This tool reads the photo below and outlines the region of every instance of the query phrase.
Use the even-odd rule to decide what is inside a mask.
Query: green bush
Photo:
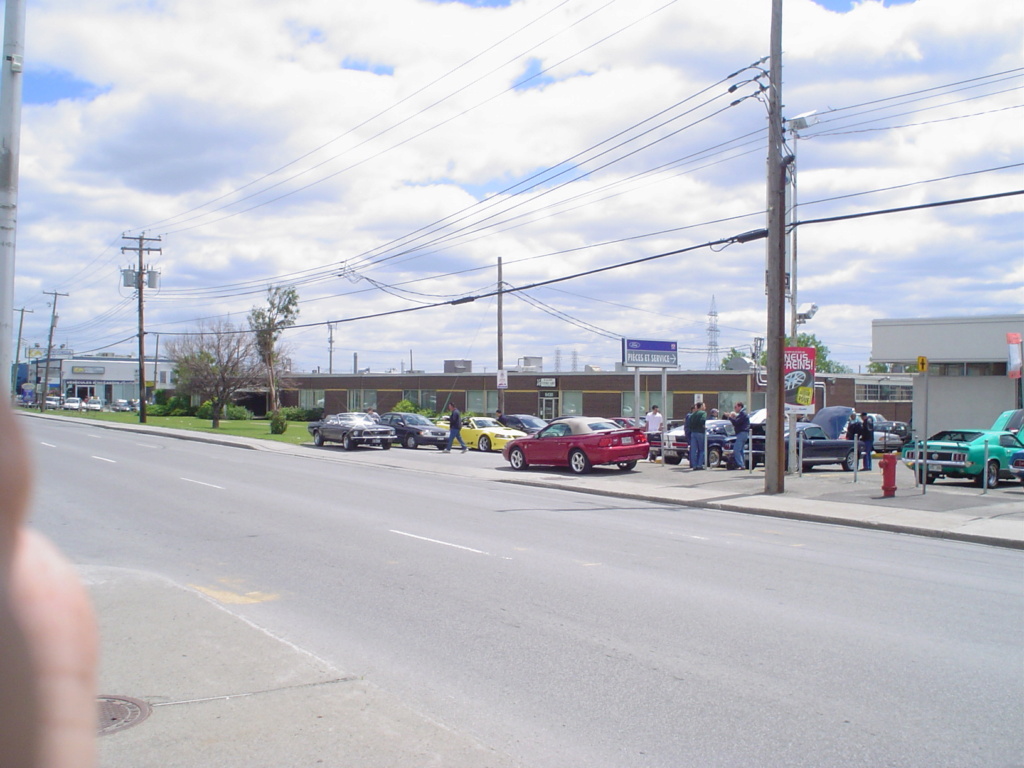
[[[288,421],[307,422],[321,420],[323,415],[323,408],[304,409],[295,406],[281,408],[280,412]]]
[[[280,435],[286,432],[288,425],[288,421],[281,411],[275,411],[270,416],[270,433],[276,435]]]
[[[249,420],[253,418],[252,412],[242,406],[234,404],[229,404],[221,409],[221,420]],[[212,420],[213,416],[213,405],[211,401],[205,401],[196,411],[194,415],[198,418],[206,420]],[[183,414],[172,413],[168,415],[189,415]]]
[[[224,409],[228,420],[251,420],[254,418],[254,414],[248,409],[243,406],[235,404],[230,404]]]
[[[156,404],[147,406],[147,414],[153,416],[169,416],[168,407],[164,404]]]

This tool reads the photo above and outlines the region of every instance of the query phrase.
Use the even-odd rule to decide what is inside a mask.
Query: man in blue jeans
[[[691,470],[703,470],[705,466],[706,436],[706,423],[707,415],[704,402],[696,403],[696,409],[688,419],[690,428],[689,437],[689,458]]]
[[[745,411],[743,402],[737,402],[734,407],[734,412],[728,416],[734,428],[735,436],[733,459],[730,469],[739,469],[745,466],[745,450],[749,435],[750,419]]]
[[[450,452],[454,440],[457,439],[462,447],[462,452],[466,452],[468,449],[465,443],[461,437],[461,414],[454,404],[449,402],[447,407],[449,412],[449,434],[444,452]]]

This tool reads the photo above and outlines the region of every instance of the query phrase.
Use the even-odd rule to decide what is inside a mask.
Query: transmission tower
[[[721,368],[721,359],[718,341],[719,336],[718,317],[714,294],[708,314],[708,324],[707,328],[708,340],[708,347],[706,365],[706,370],[717,370]]]

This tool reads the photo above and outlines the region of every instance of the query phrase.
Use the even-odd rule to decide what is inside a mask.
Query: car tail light
[[[598,446],[603,448],[606,447],[610,447],[613,443],[612,438],[608,437],[601,437],[598,442]]]

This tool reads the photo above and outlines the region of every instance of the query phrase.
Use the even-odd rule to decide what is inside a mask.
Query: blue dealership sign
[[[623,338],[622,342],[623,364],[627,366],[644,367],[678,367],[678,359],[677,342],[671,341],[662,341],[627,339]]]

